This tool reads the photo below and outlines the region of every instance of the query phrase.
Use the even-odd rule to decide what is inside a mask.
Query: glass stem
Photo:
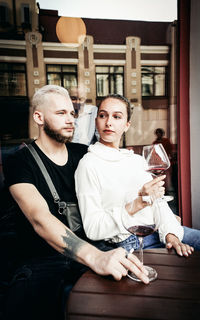
[[[139,259],[143,265],[143,237],[138,237],[140,246],[139,251]]]

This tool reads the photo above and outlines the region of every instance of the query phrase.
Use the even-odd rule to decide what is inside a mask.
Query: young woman
[[[152,221],[152,214],[156,206],[143,201],[143,196],[150,196],[155,199],[161,197],[164,193],[163,181],[165,175],[152,180],[151,175],[145,171],[146,164],[144,159],[139,155],[134,154],[132,150],[119,149],[120,140],[124,132],[128,130],[130,126],[130,104],[127,99],[119,95],[108,95],[101,103],[99,107],[96,122],[96,126],[100,136],[100,141],[89,147],[88,152],[79,163],[75,176],[76,186],[76,190],[85,231],[88,237],[92,240],[104,240],[112,244],[117,247],[122,246],[127,250],[139,248],[139,242],[137,236],[131,235],[124,228],[121,221],[121,214],[125,209],[127,214],[132,215],[136,223],[138,218],[142,218],[146,221]],[[173,213],[166,202],[162,201],[162,213],[160,226],[158,232],[144,238],[144,248],[160,247],[166,244],[168,248],[174,247],[179,255],[183,255],[187,256],[193,252],[193,246],[200,250],[200,231],[182,227],[175,217]],[[196,243],[192,240],[196,238]],[[193,230],[193,236],[190,235]]]

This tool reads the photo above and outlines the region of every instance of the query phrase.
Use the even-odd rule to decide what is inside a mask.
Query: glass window
[[[121,66],[97,66],[96,69],[96,79],[97,93],[97,97],[103,97],[111,93],[115,93],[123,95],[124,81],[124,68]]]
[[[105,67],[97,66],[96,69],[96,73],[109,73],[109,67]]]
[[[0,63],[0,96],[27,96],[26,81],[26,73],[25,64],[20,64],[4,63]]]
[[[145,66],[141,68],[142,84],[142,95],[143,97],[148,96],[167,96],[167,68],[165,67],[155,67]]]
[[[6,6],[1,4],[0,5],[0,22],[6,22]]]
[[[61,72],[61,66],[59,65],[47,65],[47,72]]]
[[[114,67],[110,67],[110,73],[119,73],[123,74],[123,67],[119,66],[112,66]]]
[[[47,84],[53,84],[62,86],[67,89],[70,89],[70,87],[75,86],[77,86],[77,66],[75,65],[48,65],[46,66],[47,74]]]
[[[108,95],[109,91],[109,84],[108,75],[100,74],[102,75],[98,74],[96,75],[97,85],[97,96],[99,97],[103,97],[107,95]]]
[[[21,7],[21,23],[30,24],[30,11],[29,4],[22,4]]]
[[[155,81],[155,96],[165,96],[165,75],[161,74],[157,75],[156,74],[154,79]]]
[[[8,4],[4,2],[0,2],[0,26],[4,27],[5,26],[8,24]]]
[[[61,76],[58,74],[48,74],[47,77],[47,81],[49,85],[57,85],[61,86]]]
[[[75,75],[69,74],[71,75],[67,74],[68,75],[64,74],[63,77],[63,84],[64,88],[67,88],[68,89],[72,87],[76,87],[77,85],[77,76]]]
[[[69,72],[76,74],[77,72],[77,66],[75,65],[63,65],[62,67],[62,71],[64,72],[68,72],[71,73]]]
[[[121,95],[123,95],[123,75],[112,74],[114,75],[110,75],[110,83],[111,93],[117,93]]]

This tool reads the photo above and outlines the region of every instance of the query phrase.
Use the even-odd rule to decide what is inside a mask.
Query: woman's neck
[[[99,142],[100,140],[100,144],[101,143],[108,147],[113,148],[119,150],[119,143],[115,142],[109,142],[105,141],[100,138]]]

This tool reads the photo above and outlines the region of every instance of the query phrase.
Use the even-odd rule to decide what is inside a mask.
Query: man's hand
[[[174,234],[170,234],[169,232],[166,237],[166,248],[169,249],[174,248],[176,251],[178,255],[187,257],[193,253],[194,252],[194,248],[188,245],[181,242],[180,241]]]
[[[103,252],[99,250],[95,254],[95,259],[90,267],[98,274],[103,275],[112,275],[116,280],[120,280],[123,276],[126,276],[128,271],[130,271],[134,273],[140,280],[146,284],[150,283],[149,282],[148,273],[142,264],[136,256],[130,253],[126,257],[126,251],[122,248],[119,248],[105,252]]]

